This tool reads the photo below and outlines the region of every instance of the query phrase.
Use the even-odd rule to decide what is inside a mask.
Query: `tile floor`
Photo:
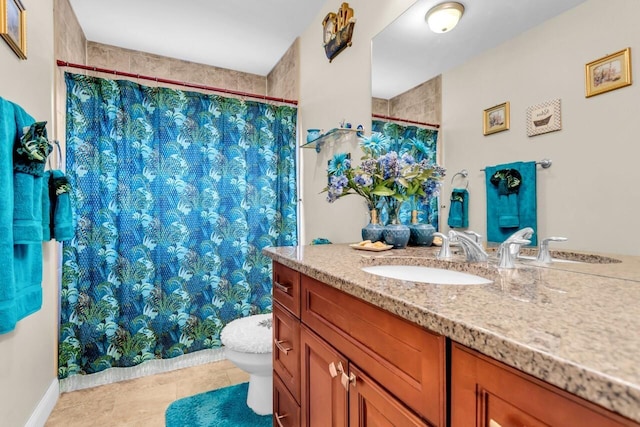
[[[249,376],[226,360],[222,361],[206,364],[155,375],[61,394],[59,399],[47,422],[44,427],[84,427],[89,426],[112,427],[165,427],[164,413],[168,405],[177,399],[207,391],[247,381]]]

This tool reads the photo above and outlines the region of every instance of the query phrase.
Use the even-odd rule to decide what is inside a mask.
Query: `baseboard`
[[[25,427],[43,427],[54,408],[59,398],[59,380],[54,379],[34,411],[25,425]]]

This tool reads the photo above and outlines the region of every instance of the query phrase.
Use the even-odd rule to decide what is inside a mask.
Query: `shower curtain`
[[[296,136],[297,109],[161,87],[146,87],[131,81],[117,81],[66,73],[67,90],[67,174],[74,191],[75,237],[63,246],[59,350],[59,378],[96,373],[112,367],[133,367],[146,361],[164,359],[220,347],[219,332],[234,318],[271,311],[271,260],[260,252],[266,246],[297,245]]]
[[[377,132],[387,137],[390,141],[390,151],[395,151],[401,154],[408,152],[418,161],[426,159],[431,163],[437,165],[437,143],[438,131],[434,129],[430,129],[416,126],[406,126],[393,122],[378,120],[372,120],[372,132]],[[430,223],[437,230],[439,230],[439,197],[432,197],[426,205],[418,206],[418,218],[421,223]],[[409,224],[410,220],[411,210],[416,206],[411,203],[404,203],[401,209],[400,216],[402,223]],[[382,212],[383,220],[386,220],[386,212]]]

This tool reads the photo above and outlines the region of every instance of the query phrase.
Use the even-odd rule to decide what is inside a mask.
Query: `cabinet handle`
[[[274,339],[274,343],[278,349],[286,355],[293,349],[289,347],[287,347],[285,348],[283,345],[286,341]]]
[[[291,286],[287,286],[282,284],[277,281],[274,281],[273,283],[276,288],[281,291],[287,294],[291,293],[289,291],[291,288]]]
[[[286,414],[280,415],[279,416],[277,412],[275,412],[275,419],[279,427],[284,427],[281,421],[281,419],[283,419],[287,417],[288,415]]]
[[[329,365],[329,371],[332,378],[335,378],[339,374],[343,374],[344,371],[341,363],[340,360],[337,364],[337,365],[333,362],[332,361]]]
[[[492,419],[490,419],[489,423],[489,427],[502,427],[499,423]]]
[[[357,379],[355,374],[351,373],[350,373],[348,377],[343,371],[341,378],[341,382],[346,391],[347,389],[348,391],[349,385],[350,385],[354,387],[356,386],[356,379]]]

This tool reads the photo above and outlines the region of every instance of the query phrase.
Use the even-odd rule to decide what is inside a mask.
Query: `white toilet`
[[[273,378],[272,369],[272,313],[249,316],[233,320],[222,329],[220,336],[221,341],[225,348],[226,357],[239,368],[250,374],[250,378],[246,405],[259,415],[267,415],[272,413]]]

